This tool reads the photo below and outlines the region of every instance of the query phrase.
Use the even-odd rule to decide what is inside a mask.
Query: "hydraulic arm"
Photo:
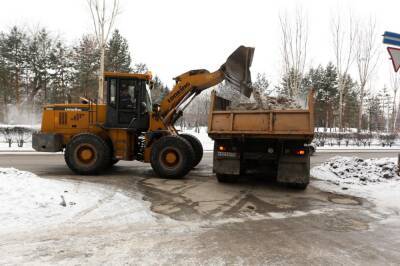
[[[165,127],[172,126],[175,121],[179,118],[184,108],[188,106],[193,99],[204,90],[216,85],[225,80],[230,84],[232,88],[239,90],[243,94],[248,97],[250,97],[252,91],[251,86],[251,78],[249,68],[250,68],[254,52],[254,48],[241,46],[230,55],[225,63],[217,70],[213,72],[203,69],[189,71],[175,78],[176,84],[172,90],[163,100],[160,104],[159,115]],[[160,127],[159,123],[157,123],[156,127]]]

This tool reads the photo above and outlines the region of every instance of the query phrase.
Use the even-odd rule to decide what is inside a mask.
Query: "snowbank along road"
[[[358,188],[349,186],[345,189],[323,179],[314,179],[306,191],[298,191],[279,186],[271,181],[259,179],[243,179],[235,184],[218,184],[211,172],[212,164],[212,153],[206,153],[202,163],[183,180],[167,180],[156,178],[149,165],[129,162],[119,162],[111,171],[99,176],[79,176],[72,174],[66,166],[61,155],[0,155],[0,220],[0,265],[41,264],[99,264],[103,263],[124,264],[216,264],[333,264],[396,264],[400,259],[400,207],[379,204],[380,197],[369,199],[363,192],[353,193]],[[398,156],[390,153],[369,153],[351,154],[346,152],[345,156],[358,156],[362,158]],[[312,158],[313,166],[318,165],[337,154],[317,153]]]

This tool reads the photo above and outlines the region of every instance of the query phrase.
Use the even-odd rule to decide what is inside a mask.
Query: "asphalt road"
[[[46,175],[51,176],[56,175],[60,176],[63,175],[71,175],[71,171],[66,167],[62,154],[34,153],[14,153],[0,152],[0,167],[14,167],[18,169],[32,172],[38,175]],[[362,158],[371,158],[394,157],[398,156],[399,152],[389,151],[383,151],[377,150],[373,152],[368,152],[362,151],[362,152],[347,150],[343,152],[338,151],[330,152],[329,151],[317,152],[315,155],[311,156],[311,168],[337,155],[344,156],[354,156]],[[150,166],[136,161],[130,162],[120,161],[117,166],[117,170],[128,170],[124,168],[129,168],[133,171],[138,168],[143,169]],[[212,163],[212,152],[205,152],[203,157],[202,166],[210,166]]]
[[[127,194],[141,192],[150,204],[153,211],[163,217],[177,222],[172,227],[161,222],[158,227],[138,228],[129,222],[123,227],[92,227],[76,223],[72,226],[68,224],[61,224],[55,229],[44,229],[40,231],[0,236],[0,264],[19,264],[25,262],[33,264],[124,264],[141,264],[146,263],[170,265],[175,264],[241,264],[250,265],[273,264],[306,265],[339,264],[396,265],[400,260],[400,220],[398,211],[382,212],[367,200],[346,195],[339,195],[319,190],[313,186],[314,179],[305,191],[292,190],[267,180],[243,180],[236,184],[219,184],[212,173],[212,153],[206,153],[201,164],[182,180],[167,180],[156,178],[149,165],[136,162],[119,162],[114,168],[100,176],[76,176],[65,166],[62,155],[30,155],[0,154],[0,167],[11,167],[32,172],[44,178],[70,180],[76,182],[95,182],[109,185],[110,189],[124,190]],[[388,152],[360,153],[345,152],[344,156],[358,156],[363,158],[384,157],[397,157],[397,153]],[[322,152],[312,157],[311,161],[314,166],[340,153]]]

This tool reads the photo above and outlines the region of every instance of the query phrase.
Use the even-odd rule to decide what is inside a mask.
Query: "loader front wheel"
[[[88,133],[85,133],[74,136],[68,144],[65,151],[64,157],[67,164],[69,168],[73,171],[78,174],[85,175],[98,174],[108,166],[111,159],[111,154],[109,146],[102,138],[96,135]]]
[[[194,150],[189,142],[185,139],[179,136],[163,136],[153,144],[151,156],[151,165],[156,174],[163,178],[175,179],[184,177],[191,169],[193,165],[195,154]]]
[[[193,168],[197,166],[201,161],[203,156],[203,148],[201,143],[199,140],[199,139],[192,135],[188,134],[182,134],[178,135],[180,136],[187,140],[191,145],[194,151],[195,155],[195,157],[193,163]]]

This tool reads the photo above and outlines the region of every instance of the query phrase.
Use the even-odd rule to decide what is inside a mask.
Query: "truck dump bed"
[[[279,139],[303,139],[307,142],[311,142],[314,135],[314,108],[313,93],[311,90],[307,98],[308,109],[284,110],[228,110],[227,107],[231,104],[228,100],[218,97],[213,90],[211,97],[211,102],[208,125],[208,134],[213,139],[221,138],[244,137]]]

